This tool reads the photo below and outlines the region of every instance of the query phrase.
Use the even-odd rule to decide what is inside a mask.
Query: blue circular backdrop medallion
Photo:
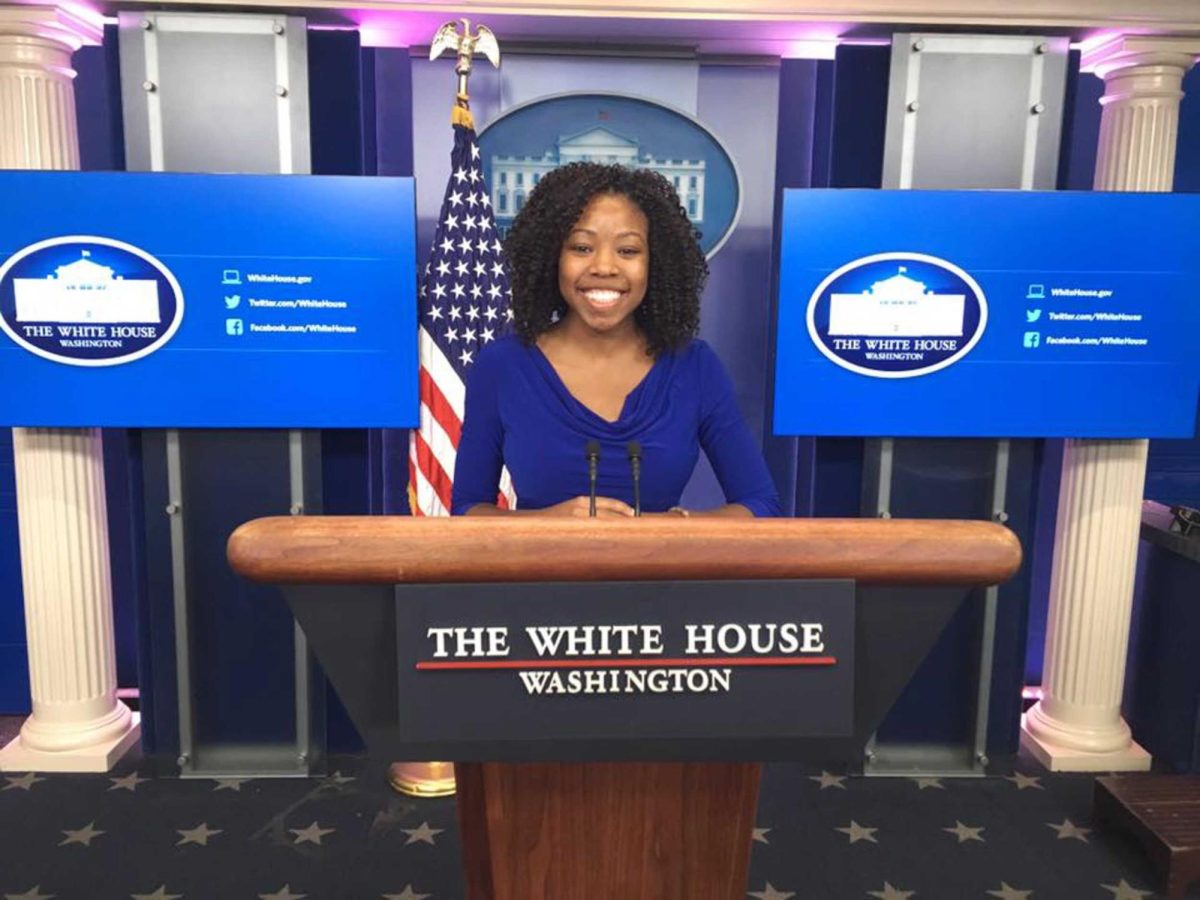
[[[700,235],[701,249],[711,258],[735,226],[740,208],[740,179],[733,160],[717,138],[698,121],[679,111],[644,99],[598,93],[582,93],[549,97],[514,108],[494,121],[478,136],[483,172],[492,195],[492,209],[500,236],[504,237],[531,190],[548,171],[571,162],[584,161],[619,164],[655,169],[674,185],[686,214]]]

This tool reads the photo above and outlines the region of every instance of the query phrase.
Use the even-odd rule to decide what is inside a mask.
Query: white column
[[[100,432],[95,429],[17,429],[13,433],[26,625],[33,711],[16,738],[0,752],[0,771],[107,771],[141,735],[136,715],[117,700],[111,582]],[[101,26],[58,7],[0,7],[0,169],[75,169],[80,165],[70,55],[84,43],[100,43]]]
[[[1148,444],[1145,440],[1068,440],[1063,463],[1050,594],[1042,698],[1022,720],[1021,746],[1054,771],[1125,771],[1149,769],[1151,756],[1135,742],[1119,712],[1124,682]],[[1083,54],[1083,69],[1094,71],[1106,82],[1094,184],[1095,190],[1170,191],[1173,180],[1182,79],[1200,52],[1200,40],[1120,36]]]

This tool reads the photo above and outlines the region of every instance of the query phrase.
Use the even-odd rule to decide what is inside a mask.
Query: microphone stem
[[[596,484],[597,480],[597,457],[593,454],[589,454],[588,458],[589,476],[589,517],[596,517],[597,513],[597,488]]]
[[[634,515],[639,518],[642,514],[641,512],[640,493],[640,458],[634,456],[631,461],[633,482]]]

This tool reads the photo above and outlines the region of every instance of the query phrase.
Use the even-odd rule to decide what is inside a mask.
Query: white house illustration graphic
[[[519,212],[529,192],[547,172],[566,164],[581,161],[618,164],[657,171],[673,184],[691,221],[695,224],[703,223],[706,161],[702,160],[662,159],[642,154],[637,141],[602,126],[596,126],[578,133],[559,136],[554,149],[539,156],[497,156],[492,159],[490,179],[494,215],[506,225]]]
[[[898,274],[874,283],[870,289],[857,294],[831,294],[829,334],[857,336],[962,336],[964,328],[965,294],[935,294],[927,290],[925,284],[906,275],[907,268],[900,265]]]
[[[89,251],[82,251],[80,260],[57,268],[54,274],[42,279],[14,278],[15,313],[17,321],[69,323],[160,323],[157,284],[155,280],[127,279],[114,275],[112,269],[91,260]]]

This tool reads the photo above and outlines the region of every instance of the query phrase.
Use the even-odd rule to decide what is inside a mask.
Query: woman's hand
[[[542,516],[588,518],[590,514],[590,498],[586,496],[579,496],[531,513]],[[634,511],[631,506],[618,499],[605,497],[596,497],[596,518],[625,518],[634,516]]]

